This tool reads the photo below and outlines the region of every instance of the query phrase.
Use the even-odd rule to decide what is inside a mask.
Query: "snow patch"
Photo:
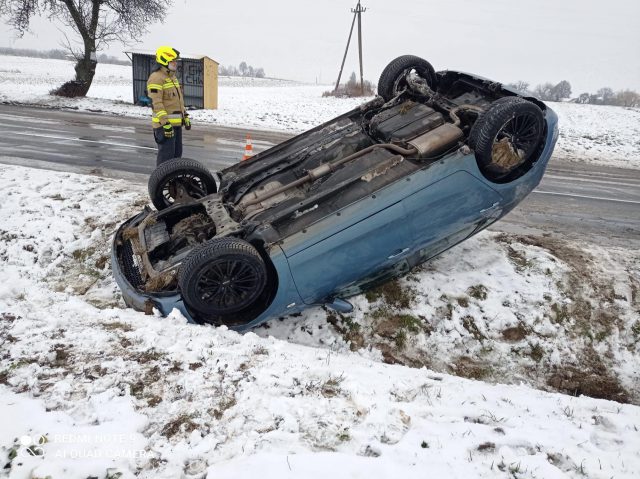
[[[640,408],[629,404],[543,392],[523,385],[491,385],[438,373],[430,369],[383,364],[375,350],[352,352],[342,335],[328,323],[325,311],[314,309],[297,318],[269,322],[272,328],[242,335],[220,328],[187,324],[177,312],[166,318],[145,315],[124,307],[104,258],[116,226],[148,202],[143,188],[124,181],[0,165],[0,187],[5,195],[0,211],[0,283],[4,287],[0,300],[0,463],[9,478],[85,479],[89,476],[130,478],[273,477],[389,477],[399,471],[407,477],[423,477],[425,469],[440,477],[516,477],[520,478],[635,477],[640,466],[638,439]],[[500,313],[500,327],[514,323],[509,311],[531,307],[545,291],[560,295],[544,272],[557,279],[569,266],[542,249],[525,243],[512,244],[519,258],[515,264],[498,237],[486,234],[450,252],[415,279],[402,280],[417,291],[418,314],[436,310],[443,294],[452,298],[477,285],[467,306],[483,314]],[[450,343],[465,335],[453,310],[453,327],[435,328],[442,342]],[[307,336],[309,346],[288,342],[283,327],[296,324],[295,338]],[[354,298],[362,314],[382,300]],[[506,296],[510,284],[518,288],[520,296]],[[614,270],[617,279],[625,285],[624,271]],[[20,439],[32,438],[31,451]],[[524,273],[508,268],[521,263]],[[493,334],[478,324],[481,334]],[[516,306],[507,309],[504,297]],[[619,296],[635,293],[621,289]]]

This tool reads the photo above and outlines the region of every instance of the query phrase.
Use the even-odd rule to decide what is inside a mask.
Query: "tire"
[[[468,143],[471,148],[475,150],[476,146],[477,136],[478,131],[482,129],[482,124],[484,121],[486,111],[479,115],[474,124],[474,126],[471,130],[468,139]],[[507,103],[518,102],[523,102],[527,101],[522,98],[514,96],[500,98],[491,103],[490,108],[493,108],[499,105]]]
[[[404,78],[409,71],[413,70],[426,81],[431,89],[435,89],[437,83],[435,71],[432,65],[425,60],[419,57],[411,55],[404,55],[395,59],[386,66],[382,73],[378,82],[378,93],[385,101],[389,101],[405,89],[406,85]]]
[[[489,108],[474,124],[469,136],[469,144],[475,151],[476,160],[481,171],[489,180],[497,182],[505,182],[514,180],[526,172],[537,159],[544,143],[545,126],[543,113],[538,106],[531,102],[517,97],[500,99],[492,104]]]
[[[208,318],[215,318],[219,323],[232,322],[254,305],[265,289],[267,281],[267,270],[264,261],[257,250],[250,244],[237,238],[225,237],[211,240],[190,252],[180,267],[178,282],[183,299],[187,306]]]
[[[192,199],[198,199],[218,191],[214,178],[207,168],[195,160],[180,158],[167,161],[159,165],[150,176],[148,183],[148,190],[151,201],[158,211],[162,210],[178,202],[183,202]]]

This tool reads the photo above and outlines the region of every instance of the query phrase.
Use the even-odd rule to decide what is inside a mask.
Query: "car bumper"
[[[177,309],[186,317],[189,322],[196,323],[187,310],[182,300],[181,295],[177,292],[147,294],[142,292],[131,283],[136,283],[135,272],[136,266],[132,251],[126,247],[123,238],[123,231],[137,225],[151,213],[150,209],[146,208],[143,212],[131,218],[121,225],[114,236],[112,245],[111,262],[114,279],[121,291],[125,304],[133,309],[150,314],[156,309],[164,316],[168,315],[173,309]]]
[[[127,306],[147,314],[153,314],[153,309],[157,309],[163,316],[167,316],[176,308],[190,323],[201,324],[189,312],[179,291],[164,293],[159,292],[145,293],[136,287],[140,279],[135,277],[136,260],[131,249],[127,250],[123,237],[123,232],[127,229],[139,225],[148,215],[154,213],[148,207],[141,213],[129,219],[120,226],[113,238],[111,258],[113,275]],[[273,317],[284,316],[299,312],[304,308],[304,304],[298,294],[293,281],[286,258],[278,246],[272,251],[270,256],[279,278],[279,283],[277,291],[270,305],[258,316],[246,324],[235,325],[228,328],[241,332],[252,328]]]

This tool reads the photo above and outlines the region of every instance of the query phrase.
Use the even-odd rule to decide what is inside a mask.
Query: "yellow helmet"
[[[156,62],[164,66],[168,66],[169,62],[179,59],[179,52],[173,48],[168,46],[160,46],[156,51]]]

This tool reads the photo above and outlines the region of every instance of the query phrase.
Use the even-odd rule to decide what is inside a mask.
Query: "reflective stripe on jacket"
[[[176,126],[181,126],[183,123],[183,119],[186,114],[183,97],[179,82],[174,73],[163,67],[151,73],[147,82],[147,91],[148,95],[152,101],[152,111],[153,109],[152,123],[154,128],[159,128],[167,123]]]

